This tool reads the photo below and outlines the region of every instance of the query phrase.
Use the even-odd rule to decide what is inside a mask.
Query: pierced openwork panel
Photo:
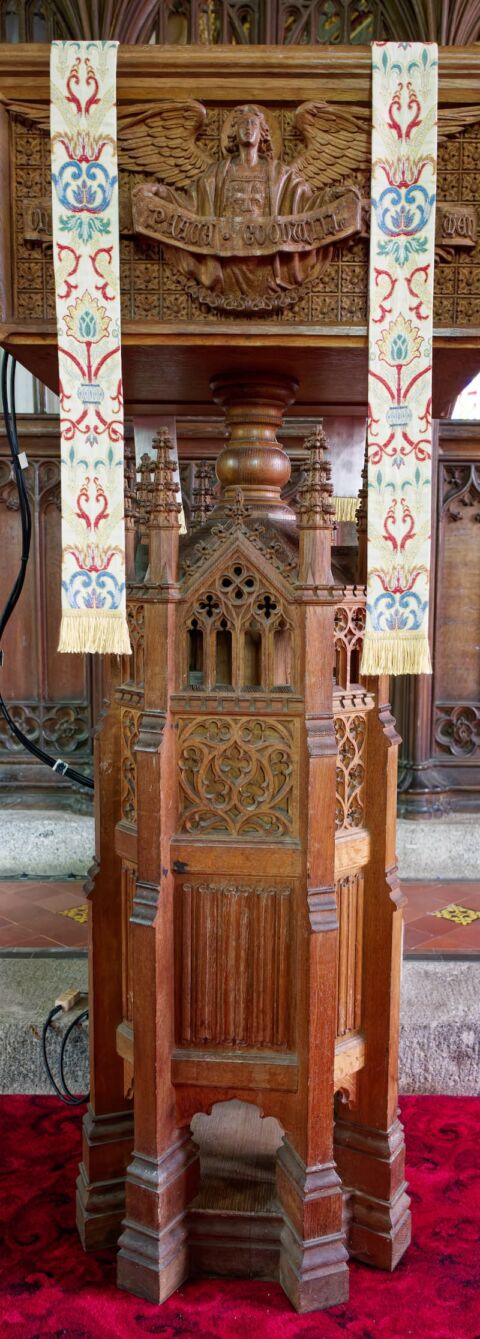
[[[240,559],[217,575],[203,592],[197,593],[187,609],[183,677],[184,686],[202,689],[233,688],[251,691],[274,688],[287,690],[292,687],[294,668],[293,645],[293,626],[291,614],[277,593],[268,588],[260,576]]]
[[[361,654],[366,618],[365,592],[352,588],[346,588],[342,602],[337,607],[335,613],[335,681],[337,686],[349,689],[351,685],[359,683]]]
[[[292,1042],[295,1012],[292,995],[293,920],[292,915],[292,886],[286,883],[257,880],[253,883],[218,879],[196,879],[178,884],[175,893],[176,941],[176,1032],[178,1045],[286,1049]],[[208,952],[208,945],[214,945],[214,951]]]
[[[364,822],[365,749],[366,739],[366,718],[364,714],[356,711],[335,716],[335,731],[337,742],[336,825],[336,829],[352,829],[362,827]]]
[[[295,722],[286,720],[281,722],[260,718],[233,718],[229,719],[213,718],[179,720],[178,761],[180,791],[179,804],[179,830],[193,835],[216,834],[232,837],[287,838],[297,833],[297,771],[295,761]]]
[[[336,892],[339,924],[338,964],[337,969],[337,1036],[342,1037],[361,1028],[362,952],[364,879],[362,871],[342,878],[337,884]]]
[[[135,825],[137,816],[136,803],[136,764],[134,754],[134,749],[138,739],[140,711],[127,706],[121,713],[121,728],[122,750],[121,772],[122,778],[121,813],[123,821]]]
[[[132,655],[126,659],[128,681],[134,684],[138,688],[143,688],[144,680],[144,603],[130,600],[127,604],[127,618]]]

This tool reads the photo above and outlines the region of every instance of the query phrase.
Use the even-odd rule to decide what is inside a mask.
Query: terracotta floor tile
[[[452,952],[461,953],[471,953],[480,954],[480,940],[475,941],[464,932],[470,927],[459,927],[451,934],[434,939],[428,942],[428,952],[437,952],[441,954]]]
[[[449,894],[437,891],[424,892],[417,894],[409,894],[406,889],[408,899],[407,904],[404,908],[404,918],[406,924],[434,911],[439,910],[454,900]]]
[[[48,896],[36,898],[34,904],[48,911],[58,913],[65,909],[82,905],[88,905],[87,901],[80,887],[76,892],[54,892]]]
[[[48,900],[61,894],[67,897],[83,896],[83,891],[84,880],[75,880],[61,881],[45,879],[46,880],[13,880],[0,882],[0,903],[4,895],[8,896],[13,895],[17,896],[23,901],[35,902],[41,900]]]
[[[416,949],[429,938],[428,934],[424,931],[415,929],[410,925],[406,925],[404,933],[404,951],[408,951],[410,949]]]
[[[4,948],[32,946],[32,941],[35,937],[34,932],[30,932],[23,927],[13,924],[0,929],[0,948]]]
[[[475,910],[480,911],[480,889],[476,891],[473,885],[470,886],[472,890],[470,892],[469,884],[464,884],[460,894],[459,894],[453,899],[456,903]]]
[[[455,923],[451,921],[442,919],[430,914],[428,914],[410,923],[410,927],[423,933],[425,938],[429,938],[433,937],[438,938],[443,937],[453,931],[455,927]]]

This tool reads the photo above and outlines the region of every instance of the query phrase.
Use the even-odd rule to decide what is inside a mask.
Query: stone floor
[[[82,882],[93,859],[93,820],[90,816],[44,811],[29,812],[9,809],[2,815],[2,843],[0,853],[0,950],[85,949],[87,942],[87,908]],[[400,872],[408,899],[405,915],[405,955],[467,955],[480,953],[480,823],[475,816],[452,815],[420,822],[399,820],[397,846]]]
[[[399,1062],[400,1092],[408,1093],[478,1094],[480,1082],[480,962],[410,961],[404,964],[401,1001],[401,1028]],[[43,1064],[41,1049],[42,1026],[59,993],[70,988],[87,991],[87,962],[85,956],[65,959],[51,955],[47,958],[33,957],[0,957],[0,1092],[51,1092]],[[88,1028],[81,1024],[69,1040],[66,1075],[71,1091],[86,1092],[88,1088]],[[70,1013],[55,1019],[49,1036],[48,1051],[53,1071],[56,1075],[62,1033],[75,1015]],[[82,998],[78,1011],[86,1004]]]

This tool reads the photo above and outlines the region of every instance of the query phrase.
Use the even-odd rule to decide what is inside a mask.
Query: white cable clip
[[[68,770],[68,764],[59,758],[55,763],[52,770],[55,772],[58,770],[62,775],[66,774]]]
[[[25,450],[18,453],[17,459],[20,466],[23,470],[27,469],[29,464],[27,456]]]

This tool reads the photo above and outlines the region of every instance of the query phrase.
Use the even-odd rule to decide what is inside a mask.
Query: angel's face
[[[237,113],[236,124],[237,135],[239,144],[248,147],[258,147],[261,137],[262,130],[261,119],[255,112],[251,112],[246,109]]]

